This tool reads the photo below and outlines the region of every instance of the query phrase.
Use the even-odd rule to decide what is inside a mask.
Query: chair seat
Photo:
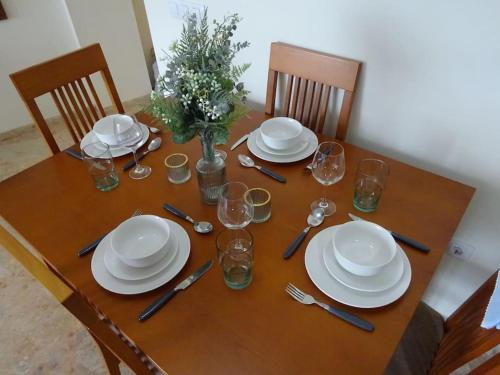
[[[444,320],[440,314],[424,303],[422,301],[417,308],[388,366],[385,371],[385,375],[394,375],[409,374],[416,375],[427,374],[431,367],[431,365],[444,334]]]

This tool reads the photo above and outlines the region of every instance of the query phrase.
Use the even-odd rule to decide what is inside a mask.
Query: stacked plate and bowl
[[[308,274],[317,287],[330,297],[347,305],[365,308],[373,308],[383,306],[393,302],[402,296],[407,289],[411,279],[411,267],[407,256],[395,241],[389,232],[377,224],[367,222],[355,221],[327,228],[316,235],[310,242],[306,250],[305,261]]]
[[[118,142],[115,133],[115,122],[119,122],[121,126],[119,128],[123,133],[131,130],[134,119],[130,116],[119,114],[113,114],[99,119],[94,125],[92,130],[84,136],[80,143],[80,148],[82,149],[86,146],[99,141],[109,145],[110,151],[113,157],[117,157],[125,155],[131,152],[130,148],[125,147]],[[147,140],[149,136],[149,131],[147,126],[143,124],[140,124],[142,134],[142,138],[137,148],[143,145]],[[92,155],[93,151],[91,147],[86,149],[90,156],[96,156],[101,154],[103,150],[97,145],[95,147],[95,155]]]
[[[299,122],[291,118],[283,117],[276,117],[264,121],[261,126],[250,134],[247,143],[249,149],[251,153],[260,158],[267,161],[279,163],[288,163],[298,161],[306,158],[314,153],[318,145],[318,139],[314,132],[304,126]]]
[[[94,253],[91,266],[94,277],[101,286],[109,291],[121,294],[134,294],[146,292],[157,288],[168,282],[181,271],[190,254],[190,241],[188,235],[182,227],[175,222],[152,215],[139,215],[131,218],[123,222],[106,236],[99,244]]]

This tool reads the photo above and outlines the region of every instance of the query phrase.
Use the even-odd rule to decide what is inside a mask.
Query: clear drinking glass
[[[217,215],[220,221],[223,225],[230,229],[240,229],[245,227],[252,221],[254,213],[253,203],[250,196],[246,196],[246,192],[249,190],[247,186],[240,182],[228,182],[221,187],[218,203]]]
[[[113,119],[114,129],[114,134],[118,144],[123,147],[129,148],[133,152],[133,156],[136,164],[134,168],[130,170],[129,177],[133,179],[142,179],[148,177],[151,173],[151,167],[142,165],[139,164],[136,156],[136,152],[143,137],[141,126],[135,117],[131,116],[133,121],[131,127],[129,123],[124,121],[122,116],[118,116]]]
[[[355,208],[363,212],[372,212],[376,210],[380,198],[384,189],[389,172],[389,166],[384,161],[376,159],[364,159],[359,162],[356,174],[355,187],[353,202]]]
[[[343,146],[336,142],[323,142],[318,147],[314,156],[312,167],[312,173],[315,179],[325,187],[335,184],[342,179],[345,173],[345,159]],[[325,216],[331,216],[336,210],[336,206],[334,202],[326,197],[322,197],[321,199],[314,201],[311,205],[311,209],[322,208],[324,211]]]
[[[186,154],[179,153],[175,153],[166,157],[165,161],[165,165],[167,169],[167,174],[168,180],[172,183],[177,184],[181,184],[189,180],[191,176],[191,172],[189,168],[189,160]]]
[[[253,256],[253,237],[249,231],[245,229],[224,229],[218,234],[216,239],[217,253],[218,260],[222,267],[224,275],[224,280],[227,286],[233,289],[242,289],[249,285],[252,280]]]
[[[82,156],[88,168],[90,174],[94,181],[96,188],[101,191],[109,191],[117,187],[119,183],[119,179],[116,173],[111,153],[107,144],[98,141],[98,142],[91,143],[82,148]]]
[[[267,221],[271,216],[271,195],[269,191],[265,189],[261,188],[251,188],[246,193],[246,199],[250,198],[253,203],[254,215],[252,221],[254,223],[261,223]]]

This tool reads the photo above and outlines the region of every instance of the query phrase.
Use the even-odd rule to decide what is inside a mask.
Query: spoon
[[[325,216],[323,208],[316,208],[308,215],[307,220],[308,226],[298,235],[287,249],[283,255],[283,259],[289,259],[295,252],[301,243],[304,239],[311,228],[319,226],[323,221]]]
[[[149,143],[146,150],[137,156],[137,161],[141,160],[150,152],[156,150],[160,147],[162,140],[160,137],[156,137]],[[133,159],[129,161],[123,166],[123,171],[126,171],[135,166],[135,164],[136,164],[134,159]]]
[[[193,225],[194,230],[199,233],[204,234],[211,232],[213,230],[213,226],[211,223],[204,221],[196,221],[186,214],[178,209],[169,204],[165,204],[164,203],[163,208],[173,214],[183,219],[192,223]]]
[[[238,159],[241,165],[245,167],[253,167],[257,169],[261,172],[282,183],[286,183],[286,178],[282,177],[282,176],[272,171],[271,170],[261,166],[255,165],[254,161],[249,157],[247,155],[239,154]]]
[[[148,129],[149,129],[151,133],[156,134],[160,132],[161,130],[157,128],[149,126],[148,125]]]

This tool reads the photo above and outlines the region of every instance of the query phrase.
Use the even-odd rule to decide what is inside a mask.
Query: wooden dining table
[[[259,112],[251,112],[232,127],[228,145],[219,147],[227,151],[227,181],[243,181],[248,187],[261,187],[270,191],[272,198],[272,216],[267,222],[249,225],[248,229],[254,236],[253,282],[243,290],[232,290],[225,285],[221,268],[217,263],[191,287],[179,294],[149,320],[140,323],[137,316],[144,308],[207,261],[216,257],[215,237],[223,227],[218,221],[216,207],[201,202],[194,165],[201,156],[201,144],[195,139],[185,144],[174,144],[168,131],[162,134],[162,148],[149,154],[142,162],[152,167],[152,175],[142,180],[131,180],[121,167],[130,157],[115,158],[115,163],[120,179],[119,187],[104,193],[95,188],[84,163],[63,153],[57,154],[0,183],[0,213],[10,233],[31,244],[40,258],[100,320],[106,322],[109,332],[93,332],[94,336],[125,362],[130,361],[113,348],[110,337],[118,336],[126,349],[138,356],[151,370],[172,374],[379,374],[384,372],[452,237],[474,193],[474,188],[345,142],[346,173],[342,180],[327,188],[303,171],[312,158],[289,164],[269,163],[254,157],[255,161],[286,177],[287,182],[282,184],[255,170],[239,166],[238,153],[250,154],[245,143],[230,152],[228,146],[269,117]],[[412,273],[410,286],[402,297],[387,306],[370,309],[355,308],[341,304],[323,294],[309,278],[303,261],[308,240],[322,229],[348,221],[350,212],[424,243],[432,249],[427,254],[401,244],[410,261]],[[191,250],[188,262],[175,278],[158,289],[138,295],[120,295],[109,292],[97,284],[91,272],[91,255],[79,259],[76,252],[129,217],[135,209],[178,222],[190,234]],[[362,158],[379,158],[390,165],[390,175],[377,210],[371,214],[356,213],[352,204],[356,165]],[[333,316],[320,308],[301,305],[284,292],[289,282],[323,301],[362,317],[376,325],[374,333],[365,332]],[[318,228],[314,228],[292,258],[284,261],[283,252],[305,225],[311,202],[324,194],[336,202],[337,211]],[[188,154],[192,178],[184,184],[174,185],[167,180],[164,160],[166,156],[176,152]],[[212,233],[203,235],[193,231],[192,225],[166,212],[161,206],[170,203],[196,219],[210,221],[216,227]],[[148,115],[139,114],[141,122],[154,122]],[[329,140],[327,136],[319,135],[319,140]]]

